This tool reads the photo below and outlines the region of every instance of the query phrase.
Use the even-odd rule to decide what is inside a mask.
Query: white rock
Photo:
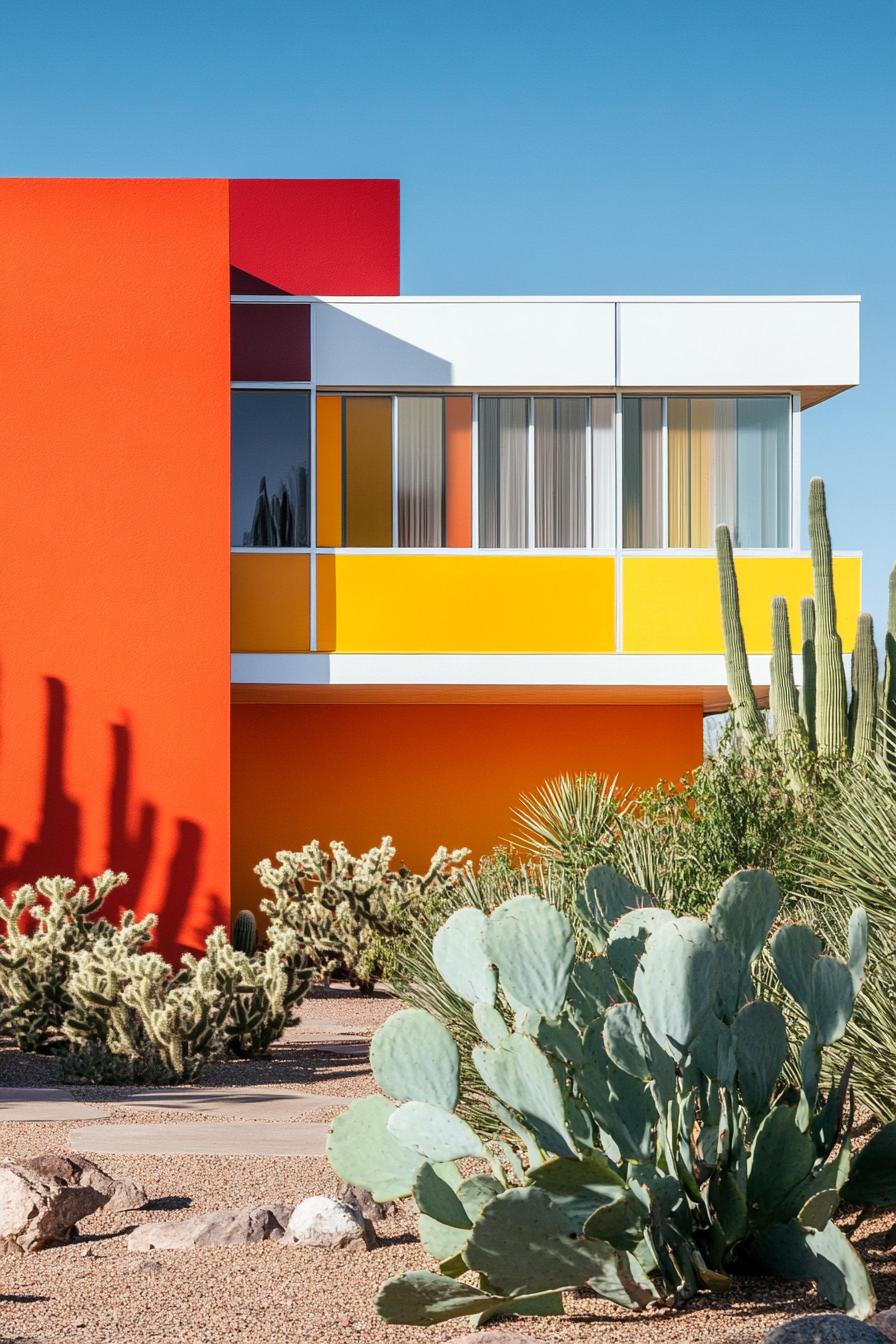
[[[288,1221],[283,1241],[311,1247],[341,1248],[350,1246],[369,1249],[375,1244],[375,1237],[369,1224],[355,1207],[325,1196],[313,1196],[305,1199],[296,1207]]]

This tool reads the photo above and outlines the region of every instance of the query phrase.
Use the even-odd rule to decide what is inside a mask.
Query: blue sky
[[[879,621],[884,617],[886,578],[896,554],[896,466],[891,429],[896,340],[896,155],[895,0],[753,3],[629,0],[614,3],[431,3],[276,0],[149,0],[142,4],[82,0],[2,0],[0,7],[0,171],[3,175],[396,176],[402,178],[402,279],[405,292],[564,293],[862,293],[862,386],[805,415],[803,469],[826,477],[835,546],[865,552],[865,603]]]

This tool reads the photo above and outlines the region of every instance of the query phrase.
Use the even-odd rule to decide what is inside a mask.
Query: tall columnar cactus
[[[727,678],[736,725],[747,738],[765,733],[765,723],[758,709],[750,675],[747,654],[740,613],[739,596],[730,532],[726,526],[717,528],[716,536],[724,647]]]
[[[775,737],[784,748],[801,732],[801,721],[798,710],[798,696],[794,678],[788,611],[786,600],[781,597],[774,597],[772,604],[772,649],[770,691],[770,701]]]
[[[257,922],[253,913],[246,909],[239,911],[233,922],[232,933],[232,945],[238,951],[243,953],[248,957],[253,957],[257,949],[258,937]]]
[[[383,1094],[358,1099],[332,1123],[328,1157],[339,1176],[385,1200],[413,1195],[419,1211],[419,1235],[441,1271],[404,1273],[382,1285],[375,1305],[389,1323],[428,1325],[474,1313],[480,1322],[502,1314],[560,1314],[563,1291],[584,1287],[628,1308],[680,1303],[702,1288],[723,1292],[740,1264],[749,1261],[785,1278],[817,1278],[820,1292],[856,1317],[869,1316],[876,1302],[864,1266],[833,1218],[841,1198],[882,1206],[896,1202],[892,1126],[870,1141],[854,1169],[844,1119],[849,1071],[824,1091],[823,1051],[844,1034],[863,978],[868,923],[860,910],[850,920],[846,958],[827,953],[807,925],[783,925],[771,943],[777,975],[808,1021],[808,1035],[789,1072],[802,1079],[799,1089],[780,1086],[790,1051],[785,1017],[776,1005],[757,996],[752,972],[780,911],[780,894],[771,874],[752,869],[727,880],[707,920],[675,917],[605,866],[591,871],[576,904],[597,955],[576,964],[572,927],[557,907],[529,895],[516,896],[489,915],[474,907],[455,911],[433,941],[433,963],[448,989],[468,1004],[482,1042],[473,1048],[472,1062],[499,1126],[499,1137],[482,1137],[468,1124],[459,1050],[446,1026],[421,1009],[395,1014],[373,1038],[370,1064]],[[462,1280],[469,1270],[480,1276],[478,1286]]]
[[[814,595],[817,625],[816,634],[816,678],[817,682],[816,737],[819,756],[831,756],[840,753],[847,742],[847,691],[843,660],[842,642],[837,631],[831,541],[827,517],[824,484],[820,478],[814,477],[809,484],[808,528],[813,570]]]
[[[832,555],[823,481],[813,477],[809,492],[809,529],[814,595],[801,600],[802,676],[799,695],[794,686],[787,605],[783,596],[772,601],[772,655],[770,673],[770,697],[775,737],[783,752],[800,739],[819,757],[837,757],[847,754],[860,763],[869,761],[876,754],[882,708],[886,711],[888,751],[892,768],[896,769],[896,569],[891,576],[883,694],[879,683],[872,617],[864,612],[859,617],[851,667],[851,694],[848,699],[841,640],[837,631]],[[766,730],[749,678],[749,669],[742,627],[730,535],[726,526],[717,529],[717,555],[729,696],[736,723],[748,743]]]
[[[873,757],[876,745],[879,714],[879,693],[877,652],[874,640],[872,617],[864,612],[858,618],[855,642],[851,660],[851,698],[849,710],[849,747],[852,758],[857,761],[868,761]]]
[[[816,701],[816,672],[815,639],[816,630],[815,605],[812,597],[806,596],[800,600],[802,657],[802,681],[799,694],[800,716],[803,722],[810,750],[814,752],[816,748],[815,725]]]

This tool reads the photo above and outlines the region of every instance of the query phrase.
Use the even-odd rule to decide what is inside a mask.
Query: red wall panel
[[[108,865],[130,872],[121,903],[161,913],[161,948],[196,947],[213,923],[226,918],[229,880],[229,419],[228,190],[226,181],[0,181],[0,492],[4,501],[4,554],[0,577],[0,878],[3,890],[46,873],[93,874]]]
[[[392,179],[363,180],[237,180],[230,182],[231,292],[252,294],[279,293],[302,295],[391,295],[399,293],[399,182]]]

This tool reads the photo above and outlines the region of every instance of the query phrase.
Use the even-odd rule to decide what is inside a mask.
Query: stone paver
[[[250,1085],[241,1087],[168,1087],[161,1089],[136,1089],[116,1095],[114,1104],[142,1109],[181,1110],[213,1115],[218,1114],[242,1116],[248,1119],[289,1119],[304,1113],[347,1106],[352,1098],[318,1093],[311,1093],[260,1085]]]
[[[357,1027],[350,1026],[333,1019],[321,1018],[302,1017],[294,1027],[289,1028],[287,1034],[290,1039],[302,1040],[307,1039],[322,1040],[329,1039],[338,1040],[355,1038],[368,1035]]]
[[[357,1042],[327,1042],[314,1045],[314,1052],[337,1056],[364,1057],[368,1055],[370,1047],[366,1040]]]
[[[74,1120],[96,1120],[110,1115],[108,1108],[75,1100],[72,1092],[65,1088],[19,1088],[1,1087],[0,1092],[0,1122],[43,1123],[53,1123]]]
[[[69,1148],[79,1152],[97,1154],[132,1154],[160,1156],[172,1154],[204,1155],[281,1156],[320,1156],[324,1154],[329,1125],[320,1124],[233,1122],[229,1123],[193,1122],[186,1124],[167,1123],[88,1126],[72,1130],[68,1136]]]

